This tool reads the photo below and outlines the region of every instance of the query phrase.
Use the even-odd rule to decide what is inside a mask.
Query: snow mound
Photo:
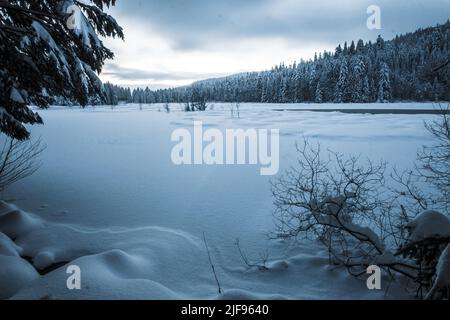
[[[7,299],[23,288],[28,287],[32,283],[39,278],[39,274],[37,272],[28,262],[21,258],[16,256],[0,255],[0,299]]]
[[[56,224],[47,224],[46,228],[40,228],[17,238],[16,242],[23,250],[23,255],[33,258],[33,264],[39,269],[47,268],[53,264],[70,261],[86,255],[96,254],[111,250],[118,249],[126,251],[137,248],[152,248],[157,251],[162,251],[173,254],[178,253],[182,256],[183,252],[190,252],[194,250],[198,252],[203,251],[202,244],[200,240],[184,232],[160,227],[148,227],[136,229],[109,229],[97,230],[70,225]]]
[[[417,242],[429,238],[445,238],[450,237],[450,219],[444,215],[436,211],[425,211],[417,217],[407,225],[410,235],[409,241],[413,242]]]
[[[129,253],[119,250],[113,250],[94,255],[82,257],[70,263],[79,267],[81,271],[81,290],[68,290],[64,285],[67,280],[66,268],[61,268],[43,277],[13,297],[13,299],[31,299],[35,300],[48,299],[61,299],[66,300],[79,299],[81,294],[84,299],[98,299],[116,300],[123,299],[165,299],[172,300],[184,298],[158,282],[151,279],[155,273],[154,264],[146,256],[146,250],[140,249]]]
[[[191,296],[192,285],[201,281],[201,292],[214,293],[214,282],[209,273],[204,277],[201,271],[208,270],[209,266],[203,242],[198,238],[186,232],[155,226],[136,228],[117,228],[95,229],[75,225],[52,223],[20,210],[13,206],[5,203],[0,203],[0,233],[0,249],[2,270],[1,278],[9,279],[9,283],[0,280],[2,297],[9,297],[15,294],[17,299],[76,299],[82,297],[86,299],[183,299]],[[82,291],[70,291],[65,284],[69,276],[66,272],[68,265],[75,265],[81,267],[83,287]],[[49,272],[31,284],[38,274],[36,270]],[[32,259],[34,267],[22,258],[18,255]]]
[[[259,294],[252,292],[244,290],[236,289],[232,289],[234,290],[225,291],[224,294],[217,297],[217,300],[246,301],[267,300],[288,300],[289,298],[280,294]]]
[[[364,281],[350,277],[346,272],[327,266],[328,257],[324,250],[311,243],[295,247],[295,253],[281,256],[267,262],[266,269],[246,268],[240,261],[239,268],[218,250],[212,250],[213,259],[224,293],[219,296],[203,241],[187,232],[155,226],[136,228],[113,228],[95,229],[74,225],[48,222],[4,203],[0,203],[0,229],[6,230],[5,235],[0,234],[1,253],[0,258],[0,296],[15,299],[111,299],[190,299],[199,300],[206,299],[249,300],[272,299],[379,299],[385,297],[384,293],[367,291]],[[81,290],[69,290],[67,284],[70,275],[66,272],[71,265],[81,269]],[[17,254],[32,259],[35,268]],[[39,276],[36,269],[45,271],[45,275]],[[15,235],[14,242],[6,237]],[[394,292],[391,296],[399,296],[400,292]]]
[[[18,246],[8,237],[4,234],[0,232],[0,255],[11,256],[19,257],[22,253],[22,249]]]
[[[44,226],[42,221],[38,218],[30,214],[24,212],[11,205],[1,202],[0,205],[0,232],[4,233],[10,238],[14,239],[31,231]]]

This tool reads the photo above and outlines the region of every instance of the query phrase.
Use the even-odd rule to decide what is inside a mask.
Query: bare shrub
[[[440,107],[443,114],[439,119],[425,124],[428,131],[434,136],[436,143],[430,147],[425,146],[418,156],[418,164],[416,170],[419,176],[427,183],[435,187],[439,194],[434,200],[439,204],[448,212],[450,207],[450,115],[448,106],[446,109]]]
[[[277,227],[275,238],[295,239],[312,237],[319,240],[328,249],[330,264],[346,267],[350,274],[357,277],[366,274],[369,265],[378,265],[394,282],[399,274],[413,281],[420,297],[432,287],[437,261],[445,244],[445,238],[440,238],[439,246],[432,252],[433,259],[426,257],[430,237],[417,242],[412,238],[410,228],[414,221],[407,213],[407,208],[399,204],[400,197],[386,184],[386,163],[374,163],[369,160],[362,163],[359,157],[345,157],[340,154],[321,150],[320,145],[312,146],[306,139],[302,146],[297,147],[300,157],[296,166],[287,171],[285,175],[273,183],[273,192],[276,209],[274,215]],[[410,189],[411,194],[418,192],[406,181],[402,180]]]
[[[267,265],[269,258],[269,254],[268,250],[267,250],[259,255],[259,260],[255,262],[251,261],[245,253],[242,248],[240,244],[240,240],[236,238],[235,244],[238,250],[240,256],[242,260],[247,267],[248,268],[256,268],[261,271],[268,271],[269,269]]]
[[[44,151],[45,148],[40,139],[33,141],[30,140],[26,141],[21,141],[14,139],[6,138],[0,153],[0,191],[2,191],[14,183],[31,175],[39,168],[40,164],[38,159],[40,154]]]
[[[165,103],[164,102],[163,107],[166,113],[170,113],[171,111],[169,103]]]

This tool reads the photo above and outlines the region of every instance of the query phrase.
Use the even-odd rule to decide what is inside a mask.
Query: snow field
[[[203,121],[205,126],[217,128],[275,128],[281,131],[281,173],[296,162],[295,143],[307,136],[327,148],[345,153],[357,153],[372,159],[383,159],[406,169],[412,162],[419,147],[432,141],[423,126],[423,120],[431,120],[433,116],[411,115],[377,115],[305,112],[278,112],[276,105],[241,105],[241,119],[231,119],[229,104],[215,104],[214,110],[203,113],[183,113],[180,105],[171,105],[172,113],[158,112],[163,107],[156,105],[143,106],[142,112],[137,105],[120,106],[113,110],[109,108],[67,109],[52,108],[41,112],[46,124],[31,128],[35,137],[41,136],[47,146],[42,160],[43,166],[35,175],[15,185],[3,195],[3,199],[12,199],[18,207],[5,203],[0,205],[0,256],[16,269],[2,269],[4,279],[17,272],[17,281],[0,282],[0,295],[5,298],[28,299],[335,299],[359,299],[412,298],[409,294],[392,283],[388,292],[367,290],[364,280],[351,278],[345,270],[328,266],[328,255],[320,245],[312,241],[295,244],[267,240],[267,233],[273,230],[270,178],[259,176],[259,167],[245,166],[216,167],[202,166],[175,167],[170,159],[171,148],[170,135],[177,128],[192,129],[194,121]],[[269,250],[268,270],[249,269],[244,265],[234,244],[237,237],[250,259],[257,261],[260,253]],[[71,264],[80,266],[82,273],[82,291],[69,291],[66,286],[66,267]],[[205,232],[224,295],[219,297],[202,238]],[[36,272],[53,266],[57,268],[43,276]],[[434,107],[429,104],[417,107],[421,109]],[[18,256],[31,260],[33,265]],[[305,105],[291,105],[296,109]],[[407,107],[393,104],[393,108]]]

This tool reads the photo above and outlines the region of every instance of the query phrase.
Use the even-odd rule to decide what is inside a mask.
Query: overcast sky
[[[301,59],[310,59],[316,51],[333,50],[340,43],[357,39],[374,40],[379,33],[388,40],[398,34],[444,22],[450,18],[450,0],[349,0],[345,1],[327,0],[308,1],[304,0],[117,0],[117,6],[109,11],[124,29],[126,40],[105,40],[106,45],[115,52],[116,58],[106,64],[101,79],[122,85],[137,86],[148,86],[154,89],[188,84],[197,80],[243,72],[265,70],[283,61],[288,64]],[[381,9],[382,30],[369,30],[366,25],[368,5],[377,4]]]

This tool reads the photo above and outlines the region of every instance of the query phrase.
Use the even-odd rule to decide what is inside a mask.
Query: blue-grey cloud
[[[108,76],[117,80],[133,80],[138,81],[142,80],[149,81],[160,81],[169,80],[173,81],[182,80],[198,80],[207,78],[218,77],[223,76],[223,74],[209,73],[196,73],[180,72],[174,73],[170,72],[150,71],[143,70],[139,69],[129,68],[123,67],[113,63],[110,63],[105,66],[105,70],[103,71],[103,75]]]
[[[120,0],[116,10],[119,15],[132,17],[167,38],[176,50],[189,50],[226,46],[229,42],[274,37],[297,43],[311,43],[315,42],[332,43],[361,38],[365,39],[375,37],[380,33],[387,37],[391,37],[398,33],[412,31],[417,28],[436,24],[449,18],[450,0],[393,0],[355,0],[344,1],[319,0],[315,1],[297,0]],[[366,27],[366,8],[372,4],[378,4],[382,10],[383,31],[369,31]]]
[[[116,54],[115,60],[107,64],[102,75],[103,79],[124,85],[141,86],[149,86],[155,88],[184,85],[198,80],[241,72],[264,70],[282,61],[290,63],[301,58],[308,59],[314,55],[314,51],[333,50],[337,44],[353,40],[375,40],[379,33],[388,40],[396,35],[445,22],[450,16],[450,0],[349,0],[343,1],[327,0],[117,0],[117,6],[111,8],[111,13],[124,27],[126,42],[107,42]],[[377,5],[381,8],[382,30],[368,30],[366,23],[368,16],[366,11],[369,5]]]

